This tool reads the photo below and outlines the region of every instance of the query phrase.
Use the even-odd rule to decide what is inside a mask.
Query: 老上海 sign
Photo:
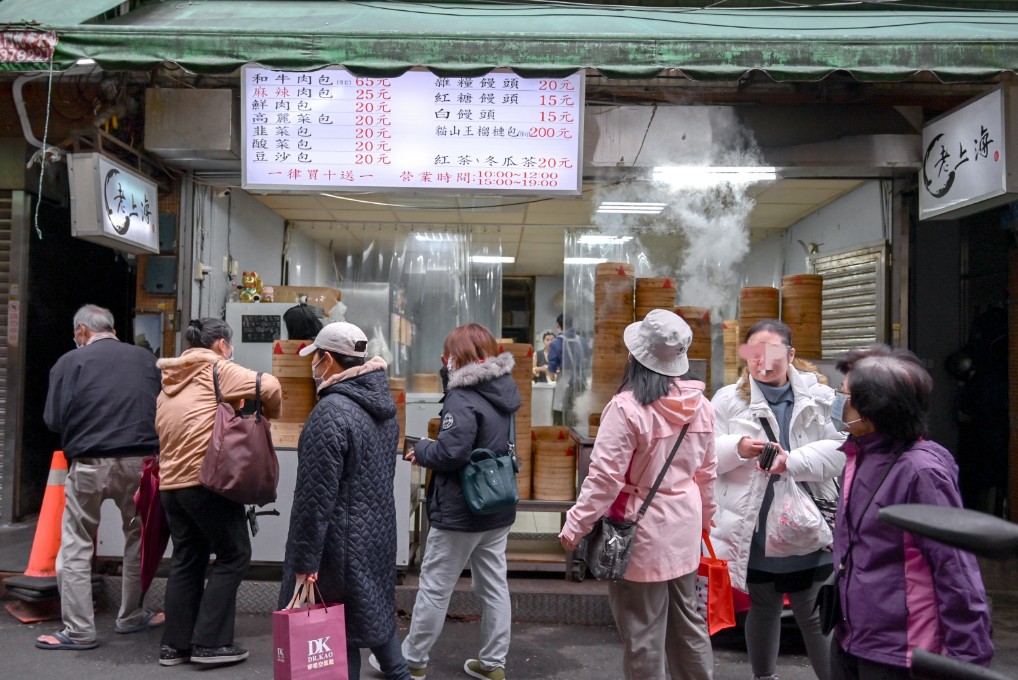
[[[920,173],[920,219],[961,217],[1018,199],[1018,132],[1013,130],[1012,117],[1018,113],[1015,89],[1000,87],[933,120],[923,128],[923,163]]]
[[[73,236],[123,251],[138,254],[159,254],[158,214],[157,209],[158,196],[156,183],[124,165],[97,153],[71,154],[68,161],[71,199],[72,231]]]
[[[243,187],[250,190],[317,191],[352,189],[394,189],[579,195],[582,176],[581,156],[584,76],[581,72],[562,78],[524,78],[509,72],[493,72],[481,77],[444,77],[418,70],[392,78],[361,78],[337,67],[310,72],[283,72],[247,65],[242,72],[242,129]]]

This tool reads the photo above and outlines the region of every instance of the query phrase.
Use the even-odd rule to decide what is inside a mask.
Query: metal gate
[[[887,315],[887,250],[884,245],[813,259],[816,273],[823,276],[822,311],[822,356],[826,359],[838,358],[848,350],[864,348],[873,343],[886,341]]]
[[[25,244],[29,199],[25,192],[5,190],[0,192],[0,334],[0,429],[0,523],[13,522],[18,463],[17,458],[20,446],[21,373],[23,365],[24,322],[22,305],[24,288],[22,279],[26,271],[23,260],[27,255]]]

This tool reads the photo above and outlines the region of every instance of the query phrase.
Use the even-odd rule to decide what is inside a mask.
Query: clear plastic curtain
[[[389,376],[407,378],[409,391],[433,391],[433,379],[441,367],[440,359],[445,338],[452,329],[469,321],[484,324],[498,338],[501,332],[502,267],[500,263],[471,263],[471,255],[501,255],[501,243],[477,245],[475,252],[469,231],[438,226],[428,230],[413,229],[401,234],[395,240],[371,239],[371,228],[346,227],[358,237],[344,239],[346,252],[336,253],[337,267],[342,278],[338,286],[344,293],[344,300],[360,298],[381,299],[380,305],[385,307],[386,352],[378,352],[390,363]],[[354,317],[352,308],[346,319],[357,324],[364,312]],[[416,387],[414,375],[421,376]]]

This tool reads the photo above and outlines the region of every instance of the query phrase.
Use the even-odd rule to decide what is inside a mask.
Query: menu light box
[[[442,77],[426,71],[413,71],[394,78],[360,78],[337,66],[312,72],[275,71],[248,64],[242,71],[242,123],[243,189],[255,192],[278,191],[304,193],[351,190],[406,190],[422,192],[577,195],[581,194],[584,84],[582,71],[565,78],[524,78],[508,72],[493,72],[481,77]]]

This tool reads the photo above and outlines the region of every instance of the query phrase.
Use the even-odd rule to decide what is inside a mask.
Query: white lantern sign
[[[73,236],[122,251],[138,254],[159,254],[158,212],[157,207],[158,201],[157,186],[153,181],[122,164],[97,153],[69,155],[72,231]]]

